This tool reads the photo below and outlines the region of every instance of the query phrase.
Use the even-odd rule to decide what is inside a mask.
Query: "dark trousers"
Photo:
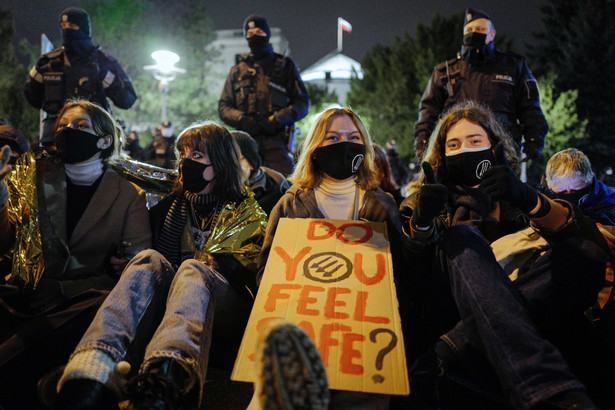
[[[515,408],[527,408],[559,392],[575,388],[583,388],[583,384],[573,374],[559,349],[545,337],[549,330],[569,323],[594,301],[604,276],[605,255],[597,245],[574,238],[555,243],[550,251],[538,260],[530,270],[515,283],[511,282],[496,260],[484,237],[474,228],[458,224],[445,231],[437,248],[437,256],[422,299],[422,321],[429,322],[427,326],[416,320],[418,331],[430,331],[433,339],[439,334],[463,362],[477,365],[476,354],[482,357],[498,381],[507,402]],[[489,385],[489,380],[484,380],[484,385]]]
[[[36,409],[44,407],[38,402],[36,384],[40,378],[55,368],[66,363],[108,293],[104,291],[87,291],[41,313],[24,313],[13,308],[11,301],[20,295],[16,294],[0,296],[0,327],[2,334],[0,345],[0,405],[7,409]]]

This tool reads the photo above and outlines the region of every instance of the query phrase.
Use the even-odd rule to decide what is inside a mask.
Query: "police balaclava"
[[[244,22],[243,28],[245,37],[249,29],[257,27],[261,29],[266,33],[266,37],[255,35],[247,39],[249,47],[255,58],[259,59],[273,53],[273,49],[269,41],[271,34],[270,28],[267,20],[265,17],[258,15],[250,15]]]
[[[481,61],[485,59],[485,57],[493,52],[494,44],[492,40],[489,44],[485,44],[486,34],[484,33],[472,32],[474,33],[465,34],[463,38],[462,55],[473,60]],[[463,27],[472,21],[483,18],[493,22],[491,18],[488,14],[481,10],[469,8],[465,11]]]
[[[60,15],[60,24],[63,22],[70,22],[79,26],[79,30],[67,29],[61,29],[63,45],[69,54],[81,55],[90,50],[93,46],[91,35],[91,25],[89,16],[85,10],[71,7],[64,10]]]

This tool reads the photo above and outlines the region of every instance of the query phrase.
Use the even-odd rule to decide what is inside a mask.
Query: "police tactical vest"
[[[261,117],[267,117],[274,112],[282,109],[288,106],[289,99],[285,84],[284,71],[286,64],[286,58],[276,53],[274,62],[265,70],[259,65],[255,64],[253,56],[249,54],[242,55],[238,64],[238,78],[234,85],[234,93],[237,106],[249,115]]]
[[[42,107],[47,113],[57,114],[63,106],[66,100],[70,98],[79,98],[94,102],[108,110],[108,106],[100,78],[98,61],[99,53],[95,48],[90,55],[73,65],[68,59],[64,49],[58,49],[47,54],[48,62],[40,67],[40,72],[42,73],[45,90],[45,100]]]

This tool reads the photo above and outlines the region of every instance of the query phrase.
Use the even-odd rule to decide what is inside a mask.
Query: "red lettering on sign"
[[[317,298],[308,296],[312,292],[324,292],[325,288],[320,286],[304,285],[301,291],[299,298],[297,309],[297,314],[303,314],[307,315],[316,316],[319,314],[319,310],[315,309],[309,309],[307,306],[316,302],[317,302]]]
[[[347,305],[346,301],[341,300],[337,300],[337,296],[343,294],[347,294],[351,293],[351,290],[347,288],[339,288],[335,287],[329,289],[327,293],[327,297],[324,309],[324,314],[327,319],[345,319],[349,318],[349,314],[341,312],[336,312],[335,308],[338,306],[343,307]]]
[[[361,350],[355,349],[353,347],[354,342],[361,342],[365,340],[365,336],[354,333],[345,333],[342,338],[342,348],[340,360],[340,369],[341,373],[356,375],[361,375],[364,371],[363,365],[354,364],[353,359],[362,357]]]
[[[312,323],[307,321],[302,321],[298,323],[298,326],[302,328],[310,338],[312,341],[316,340],[314,328]]]
[[[366,311],[366,306],[367,302],[368,292],[362,291],[358,291],[356,300],[354,316],[353,318],[358,321],[376,323],[383,323],[387,324],[391,321],[389,318],[381,316],[369,316],[365,313]]]
[[[363,255],[356,252],[354,260],[354,271],[357,278],[360,282],[366,285],[373,285],[379,283],[384,278],[386,273],[385,264],[385,256],[382,254],[377,254],[375,255],[377,267],[376,273],[372,277],[366,276],[363,267]]]
[[[341,225],[338,229],[337,227],[336,236],[337,238],[344,243],[353,245],[367,242],[373,235],[373,230],[368,225],[356,223],[349,223]],[[346,239],[344,236],[345,230],[351,227],[356,227],[365,230],[364,236],[358,239],[352,240]]]
[[[297,267],[302,258],[311,251],[312,247],[305,247],[299,251],[299,252],[295,257],[291,257],[283,248],[275,246],[274,250],[283,261],[285,265],[285,275],[287,281],[293,281],[295,278]]]
[[[352,327],[339,323],[332,323],[328,324],[324,324],[322,327],[320,332],[319,349],[323,363],[327,368],[329,361],[329,356],[330,348],[334,346],[339,346],[339,340],[332,337],[332,333],[337,331],[346,332],[350,331]]]
[[[302,286],[298,284],[273,284],[270,289],[268,293],[266,301],[264,305],[264,310],[268,312],[275,311],[276,307],[276,303],[277,299],[290,299],[290,293],[283,293],[283,291],[289,291],[293,289],[298,289]]]
[[[315,221],[311,221],[308,228],[307,237],[308,240],[318,240],[327,239],[333,236],[337,228],[332,224],[328,222],[320,220]],[[323,226],[329,230],[320,236],[315,236],[315,231],[317,226]]]

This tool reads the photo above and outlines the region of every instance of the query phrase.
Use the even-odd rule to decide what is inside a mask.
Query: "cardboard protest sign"
[[[279,222],[265,270],[231,377],[233,380],[252,382],[257,378],[255,360],[258,332],[269,319],[284,318],[297,324],[311,337],[320,353],[327,371],[330,388],[335,389],[387,394],[409,394],[409,389],[403,340],[393,277],[392,264],[385,224],[356,221],[282,218]]]

